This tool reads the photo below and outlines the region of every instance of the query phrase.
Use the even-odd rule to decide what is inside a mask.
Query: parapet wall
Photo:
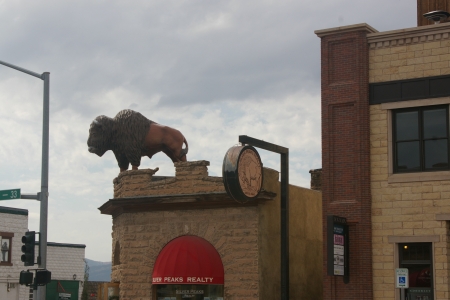
[[[207,166],[211,164],[207,161],[201,161],[183,162],[175,163],[175,177],[169,177],[159,180],[152,179],[153,175],[160,169],[133,170],[120,173],[118,177],[114,179],[114,198],[121,198],[142,196],[159,195],[189,194],[211,192],[220,192],[225,191],[221,177],[214,177],[208,176]]]

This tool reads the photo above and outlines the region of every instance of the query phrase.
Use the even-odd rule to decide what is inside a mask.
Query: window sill
[[[388,183],[393,183],[416,182],[431,181],[446,180],[450,180],[450,171],[438,171],[436,172],[426,172],[408,173],[394,174],[390,174],[388,177]]]
[[[13,266],[13,264],[12,263],[4,262],[0,262],[0,266]]]

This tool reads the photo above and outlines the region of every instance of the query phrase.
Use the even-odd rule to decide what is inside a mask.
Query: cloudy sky
[[[309,187],[309,169],[321,168],[320,112],[320,39],[314,34],[315,30],[366,22],[380,32],[416,26],[416,1],[412,0],[294,0],[258,0],[212,1],[200,0],[68,1],[0,0],[0,60],[19,66],[37,73],[50,72],[50,148],[48,240],[52,242],[86,244],[86,258],[102,261],[111,261],[111,215],[101,215],[97,208],[113,197],[112,181],[120,171],[111,150],[101,158],[87,151],[88,128],[91,122],[98,115],[114,116],[122,109],[130,108],[159,123],[180,129],[189,142],[188,160],[210,160],[209,175],[220,176],[223,157],[229,147],[237,144],[239,135],[246,135],[287,147],[290,152],[290,184]],[[0,64],[0,190],[21,188],[23,194],[40,192],[43,81]],[[29,209],[29,229],[39,231],[39,202],[31,200],[1,201],[2,206]],[[142,158],[141,168],[160,168],[158,175],[174,175],[173,163],[163,154],[158,154],[152,159]],[[279,155],[260,150],[264,165],[279,170]]]

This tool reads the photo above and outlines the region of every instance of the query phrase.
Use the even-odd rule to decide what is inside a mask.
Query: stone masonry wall
[[[390,32],[388,37],[383,41],[371,41],[369,36],[370,47],[369,56],[369,83],[435,76],[450,74],[450,54],[449,50],[450,42],[450,24],[446,24],[441,24],[439,28],[434,25]],[[386,33],[378,33],[371,36],[376,37],[382,34],[387,35]]]
[[[156,181],[151,180],[152,176],[158,171],[158,168],[153,170],[151,169],[145,170],[129,171],[121,173],[114,181],[114,198],[119,198],[141,196],[146,196],[162,194],[170,195],[177,194],[185,194],[205,192],[211,192],[224,191],[224,189],[221,177],[212,177],[208,176],[207,166],[209,166],[209,161],[195,161],[193,162],[175,163],[176,170],[175,177]]]
[[[450,299],[448,278],[449,272],[448,233],[447,222],[435,219],[437,214],[450,213],[450,181],[446,180],[417,181],[393,183],[388,183],[389,173],[388,132],[388,110],[381,109],[381,105],[371,105],[370,110],[370,132],[372,216],[373,278],[374,299],[395,299],[396,293],[393,271],[396,267],[396,244],[389,241],[390,236],[420,237],[437,236],[437,242],[433,242],[434,250],[433,264],[434,273],[435,299]],[[383,43],[372,43],[369,53],[370,60],[369,75],[371,83],[394,80],[450,74],[450,46],[449,33],[425,33],[421,36],[387,41]],[[445,26],[446,30],[450,32],[450,26]]]
[[[112,238],[113,252],[112,262],[119,262],[112,267],[112,282],[120,282],[120,297],[124,300],[137,300],[152,299],[152,274],[154,263],[161,249],[171,240],[182,235],[194,235],[204,238],[214,246],[220,255],[224,266],[225,278],[225,299],[229,300],[254,299],[259,299],[258,232],[258,212],[257,207],[241,207],[239,208],[227,208],[157,211],[151,211],[136,213],[123,213],[113,218],[113,229]],[[207,171],[208,161],[195,161],[189,162],[175,163],[176,171],[175,177],[151,182],[151,177],[156,170],[127,171],[114,180],[115,197],[127,197],[157,195],[192,194],[196,193],[219,192],[225,191],[221,177],[209,177]],[[113,256],[119,254],[120,260]]]
[[[248,207],[244,209],[240,208],[211,209],[183,211],[146,212],[134,214],[123,214],[113,220],[113,245],[116,246],[116,241],[119,241],[121,265],[112,266],[112,281],[120,281],[121,299],[139,300],[152,299],[151,279],[154,263],[161,249],[171,240],[182,235],[194,235],[204,238],[216,248],[222,259],[225,273],[225,299],[230,300],[253,299],[259,299],[258,272],[258,236],[257,207]]]

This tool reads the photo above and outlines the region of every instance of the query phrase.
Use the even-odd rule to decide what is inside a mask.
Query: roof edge
[[[376,33],[379,31],[374,28],[366,23],[361,23],[357,24],[349,25],[347,26],[343,26],[331,28],[326,29],[316,30],[314,32],[317,36],[321,38],[325,36],[345,33],[359,31],[365,31],[370,34],[371,33]]]

